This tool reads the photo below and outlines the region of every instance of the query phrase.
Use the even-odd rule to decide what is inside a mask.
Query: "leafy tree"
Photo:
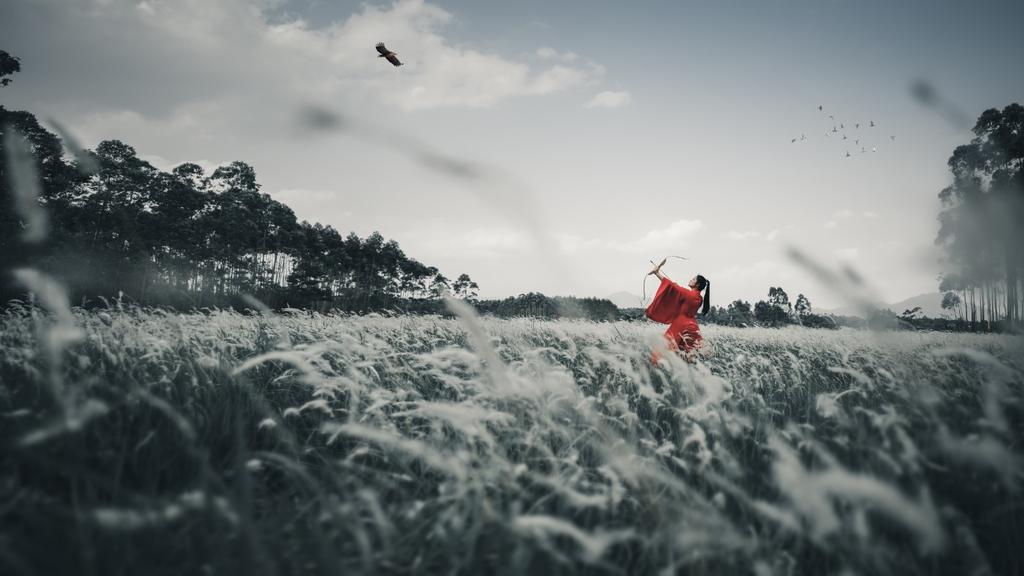
[[[216,168],[210,177],[210,184],[212,189],[217,192],[223,192],[229,190],[256,192],[261,188],[257,181],[255,169],[244,162],[238,161],[233,161],[229,165]]]
[[[1019,249],[1024,241],[1024,109],[1020,104],[1014,103],[1001,110],[987,109],[980,115],[973,129],[974,137],[970,143],[957,147],[947,162],[954,182],[939,193],[942,209],[939,216],[940,229],[935,242],[945,250],[949,273],[943,280],[954,275],[958,278],[956,290],[965,307],[965,314],[971,322],[991,323],[1002,319],[1012,323],[1020,323],[1022,302],[1021,270],[1024,266],[1024,252]]]
[[[754,318],[760,325],[773,327],[785,325],[790,323],[790,317],[788,311],[777,304],[764,301],[758,301],[754,307]]]
[[[802,317],[811,314],[812,310],[811,304],[809,300],[802,293],[798,295],[794,308],[794,309],[797,314]]]
[[[606,299],[566,297],[557,296],[550,299],[556,308],[557,317],[579,319],[587,319],[599,321],[610,320],[617,320],[620,316],[618,308],[610,301]]]
[[[787,294],[782,287],[770,287],[769,292],[769,298],[768,303],[772,305],[776,306],[785,310],[791,310],[792,308]]]
[[[449,279],[439,272],[436,272],[431,280],[429,289],[432,297],[436,298],[440,298],[443,293],[451,291],[451,283]]]
[[[901,314],[900,318],[903,320],[911,320],[916,319],[923,316],[921,309],[922,308],[918,306],[911,309],[907,309]]]
[[[753,312],[749,303],[741,300],[736,300],[729,304],[724,314],[725,323],[735,326],[746,326],[753,325],[755,320]]]
[[[901,328],[900,318],[895,313],[888,309],[874,311],[870,316],[867,321],[869,327],[876,330],[893,330]]]
[[[476,297],[479,287],[467,274],[462,273],[455,281],[452,285],[452,289],[456,296],[466,299],[472,299]]]
[[[943,298],[940,306],[945,310],[951,310],[957,318],[962,320],[963,316],[961,310],[961,297],[952,291],[943,293]]]
[[[809,313],[800,317],[802,327],[812,328],[838,329],[839,325],[836,320],[829,316],[820,315],[818,314]]]
[[[20,59],[11,55],[5,51],[0,50],[0,87],[9,85],[13,79],[8,77],[20,71]]]

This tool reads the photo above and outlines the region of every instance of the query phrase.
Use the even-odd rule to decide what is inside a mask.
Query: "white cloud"
[[[574,62],[580,59],[579,55],[574,52],[569,51],[560,53],[556,49],[549,47],[540,47],[535,52],[536,57],[543,60],[555,60],[563,62]]]
[[[663,228],[649,231],[641,237],[630,240],[613,240],[605,238],[588,238],[569,233],[558,233],[554,235],[555,246],[565,255],[574,255],[595,250],[626,254],[646,252],[675,251],[685,247],[692,236],[702,230],[704,226],[700,220],[678,220]],[[472,236],[462,236],[458,243],[491,249],[522,250],[536,248],[535,238],[524,230],[507,230],[490,229],[475,232]]]
[[[852,260],[857,258],[859,254],[859,250],[856,248],[841,248],[833,251],[833,254],[839,258],[845,260]]]
[[[731,229],[723,234],[722,237],[730,240],[739,241],[744,241],[750,239],[757,239],[762,238],[767,241],[773,241],[780,235],[780,230],[776,229],[773,229],[765,233],[755,230],[737,230]]]
[[[776,280],[783,268],[778,261],[768,259],[757,261],[748,265],[732,266],[718,273],[712,280],[717,280],[724,284],[743,286],[765,284],[764,292],[768,292],[766,287]]]
[[[594,238],[587,239],[576,235],[561,233],[554,236],[560,250],[567,255],[573,255],[594,248],[607,248],[608,242]]]
[[[760,232],[753,230],[742,231],[730,230],[723,235],[726,238],[731,240],[742,241],[752,238],[756,238],[760,237]]]
[[[627,91],[603,91],[592,97],[584,106],[586,108],[617,108],[625,106],[631,103],[632,99],[631,94]]]
[[[699,220],[678,220],[661,229],[650,230],[642,238],[620,244],[616,247],[626,251],[676,250],[686,246],[689,239],[703,228],[703,223]]]
[[[517,250],[526,248],[533,243],[533,239],[524,231],[509,229],[480,228],[472,230],[461,236],[461,242],[472,248],[501,249],[512,249]]]
[[[539,58],[549,60],[558,58],[559,54],[558,51],[553,48],[549,47],[541,47],[536,50],[535,54]]]
[[[864,210],[858,213],[850,209],[841,209],[833,214],[833,218],[840,220],[847,220],[858,216],[865,219],[875,219],[879,218],[879,214],[870,210]]]
[[[322,29],[311,29],[304,22],[296,21],[266,27],[268,38],[282,49],[299,52],[319,63],[328,80],[349,89],[354,85],[391,104],[407,110],[453,107],[487,108],[509,98],[549,94],[585,84],[599,74],[593,68],[568,65],[573,60],[557,54],[559,63],[537,69],[502,56],[454,45],[441,35],[440,29],[452,19],[452,15],[441,8],[419,0],[402,0],[386,8],[365,5],[342,24]],[[396,69],[379,59],[372,50],[374,43],[385,40],[389,49],[397,52],[404,65]]]
[[[431,259],[443,257],[454,259],[479,260],[500,259],[515,254],[524,254],[536,248],[536,238],[527,231],[518,228],[500,227],[477,228],[458,232],[450,232],[442,227],[430,226],[405,233],[402,246],[415,246],[417,254]]]
[[[106,5],[92,4],[88,10],[69,8],[67,18],[81,22],[93,34],[110,36],[110,46],[129,41],[138,54],[110,57],[110,61],[131,61],[126,73],[133,73],[144,66],[166,73],[155,81],[169,83],[177,95],[186,86],[195,88],[192,99],[211,98],[211,92],[245,92],[265,97],[268,93],[329,101],[361,99],[409,110],[458,107],[486,108],[512,98],[551,94],[586,85],[602,75],[603,68],[570,52],[555,53],[553,59],[532,64],[453,42],[444,35],[444,28],[455,19],[449,11],[423,0],[402,0],[383,6],[365,4],[342,21],[316,27],[302,19],[280,19],[267,11],[276,0],[194,0],[158,1],[112,0]],[[377,56],[374,45],[382,41],[398,54],[404,65],[396,68]],[[94,54],[94,60],[109,60],[102,54]]]
[[[316,213],[322,224],[326,220],[331,222],[336,226],[341,222],[352,219],[353,211],[343,208],[339,201],[344,195],[336,190],[322,190],[296,189],[282,189],[271,194],[274,199],[290,207],[316,205]]]

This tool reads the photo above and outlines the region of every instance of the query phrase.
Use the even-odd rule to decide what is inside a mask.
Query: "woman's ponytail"
[[[707,315],[709,311],[710,305],[710,281],[701,275],[697,275],[698,285],[703,284],[703,288],[705,292],[703,298],[703,304],[701,312],[702,315]]]

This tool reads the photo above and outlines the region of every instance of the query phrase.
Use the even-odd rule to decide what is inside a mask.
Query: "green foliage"
[[[755,304],[753,315],[758,324],[762,326],[773,327],[784,326],[793,322],[787,310],[777,304],[770,303],[765,301],[759,301]]]
[[[8,77],[20,71],[20,59],[10,55],[7,51],[0,50],[0,88],[10,84],[12,79]]]
[[[480,313],[504,318],[527,317],[553,319],[561,318],[572,319],[587,319],[597,321],[611,321],[620,319],[620,310],[610,301],[605,299],[566,297],[557,296],[551,297],[533,292],[512,297],[508,297],[502,300],[484,300],[473,303]]]
[[[960,312],[961,302],[961,297],[953,291],[943,293],[943,298],[940,306],[945,310],[950,310],[955,312],[959,318],[961,316]]]
[[[873,329],[878,330],[898,330],[908,325],[901,323],[900,319],[893,311],[886,309],[878,310],[872,313],[867,320],[868,326]]]
[[[478,293],[479,287],[468,275],[463,273],[456,280],[452,285],[452,290],[456,296],[465,299],[475,299]]]
[[[956,291],[964,308],[960,313],[966,321],[988,324],[1003,319],[1011,323],[1021,322],[1023,296],[1021,282],[1021,270],[1024,266],[1024,251],[1019,250],[1024,241],[1024,107],[1014,102],[1001,110],[987,109],[980,115],[973,129],[974,137],[969,144],[958,146],[947,161],[954,182],[939,193],[942,209],[939,215],[940,228],[935,242],[945,250],[948,269],[940,284],[940,291]]]
[[[913,320],[924,316],[919,305],[913,308],[904,310],[904,312],[899,316],[903,320]]]
[[[840,328],[840,325],[836,319],[830,316],[821,315],[810,313],[800,315],[800,323],[802,327],[809,328],[834,329]]]
[[[741,300],[735,300],[726,307],[711,307],[707,315],[700,317],[702,321],[730,326],[742,327],[753,326],[755,323],[753,312],[749,303]]]
[[[254,168],[238,160],[206,174],[198,164],[184,163],[165,173],[142,159],[131,145],[115,140],[102,141],[93,152],[83,151],[99,168],[94,171],[83,170],[77,159],[67,163],[60,140],[40,125],[31,113],[0,110],[0,130],[16,130],[29,141],[41,177],[42,201],[51,219],[51,233],[44,246],[32,250],[18,241],[22,224],[13,210],[6,151],[0,146],[0,260],[0,270],[7,271],[30,262],[65,282],[74,301],[116,297],[120,294],[135,302],[188,309],[209,306],[248,306],[248,295],[272,307],[305,307],[319,310],[340,309],[361,312],[402,307],[405,301],[438,297],[454,288],[458,297],[474,298],[480,287],[464,273],[453,283],[437,270],[406,256],[398,245],[375,232],[365,239],[316,223],[298,222],[292,210],[261,191]],[[0,287],[0,303],[24,293],[5,276]]]
[[[801,316],[805,316],[811,314],[812,310],[811,304],[809,299],[802,293],[798,295],[796,302],[794,306],[794,310],[797,314]]]
[[[787,294],[782,287],[769,287],[769,297],[768,304],[781,308],[788,311],[792,308]]]

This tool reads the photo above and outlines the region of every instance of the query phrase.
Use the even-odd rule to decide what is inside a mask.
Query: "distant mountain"
[[[923,315],[929,317],[937,318],[944,317],[948,311],[942,309],[941,304],[943,296],[941,293],[935,292],[918,295],[892,304],[888,307],[897,314],[901,314],[906,310],[916,307],[920,307]]]
[[[628,292],[620,291],[605,297],[605,299],[609,300],[619,308],[635,308],[642,307],[640,295],[633,294]]]
[[[887,304],[881,304],[880,306],[888,309],[897,314],[901,314],[906,310],[919,306],[923,315],[927,317],[938,318],[946,317],[947,312],[941,308],[942,294],[937,292],[922,294],[896,302]],[[860,316],[864,315],[856,308],[850,306],[838,307],[840,308],[814,310],[818,312],[844,316]]]

